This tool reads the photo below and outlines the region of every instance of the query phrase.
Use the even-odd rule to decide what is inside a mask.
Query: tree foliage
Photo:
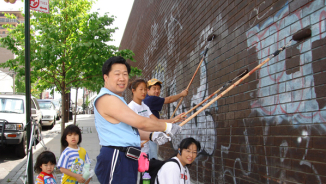
[[[65,100],[64,94],[68,93],[71,87],[85,87],[90,90],[98,92],[103,85],[103,81],[101,69],[104,62],[110,57],[119,55],[134,62],[133,55],[135,54],[129,50],[120,50],[115,46],[106,44],[112,41],[113,34],[117,28],[110,28],[114,20],[114,16],[109,16],[107,12],[104,16],[100,16],[97,12],[89,13],[94,2],[91,0],[49,0],[50,14],[31,11],[30,30],[31,34],[30,41],[30,47],[31,83],[35,85],[35,89],[41,91],[55,87],[61,94],[62,101]],[[0,65],[2,67],[7,67],[16,72],[20,76],[25,76],[25,37],[24,33],[25,25],[23,22],[15,27],[11,25],[3,26],[9,30],[8,36],[0,39],[1,46],[13,52],[17,57],[6,62]],[[141,70],[132,67],[132,72],[130,76],[141,75]],[[5,14],[7,18],[17,18],[13,15]],[[64,105],[62,111],[65,112]]]
[[[31,82],[36,84],[36,88],[41,91],[55,87],[61,93],[67,93],[71,87],[85,87],[93,91],[99,91],[103,84],[101,69],[103,63],[109,58],[113,56],[120,55],[127,59],[133,61],[133,52],[129,50],[120,50],[115,46],[106,44],[112,40],[112,35],[117,28],[110,28],[114,20],[114,16],[109,16],[108,13],[101,17],[97,12],[91,13],[89,12],[94,1],[82,0],[52,0],[50,3],[50,14],[31,11],[31,37],[30,41],[31,59]],[[24,76],[25,70],[23,67],[25,64],[24,34],[25,24],[19,24],[16,28],[11,25],[4,26],[9,30],[8,36],[0,39],[1,46],[11,50],[17,57],[8,61],[0,66],[4,67],[8,67],[18,73],[18,76]],[[141,70],[132,67],[132,72],[130,76],[141,75]],[[14,15],[7,15],[7,18],[15,18]]]

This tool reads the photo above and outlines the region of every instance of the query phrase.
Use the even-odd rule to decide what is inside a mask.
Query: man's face
[[[104,75],[105,85],[105,87],[114,93],[118,95],[122,96],[122,94],[125,90],[127,87],[128,82],[129,78],[128,72],[127,68],[125,64],[124,64],[117,63],[112,65],[108,75]]]
[[[150,89],[147,90],[148,95],[151,96],[158,96],[159,97],[160,96],[160,92],[161,88],[160,85],[156,84],[152,86],[151,85]]]

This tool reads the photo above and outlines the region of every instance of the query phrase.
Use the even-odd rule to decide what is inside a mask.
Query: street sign
[[[42,12],[45,13],[49,13],[49,0],[30,0],[30,9],[36,11]]]

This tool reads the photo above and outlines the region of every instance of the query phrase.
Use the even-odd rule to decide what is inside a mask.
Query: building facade
[[[4,25],[9,24],[16,26],[20,23],[24,23],[24,18],[21,12],[22,11],[0,11],[0,37],[6,37],[8,33],[7,29],[3,28]],[[0,79],[0,85],[4,87],[0,90],[2,92],[12,92],[13,90],[14,76],[15,74],[7,68],[0,68],[1,72]],[[3,63],[10,59],[14,59],[14,54],[10,51],[2,47],[0,47],[0,63]],[[5,14],[13,14],[15,15],[17,19],[9,19],[5,17]],[[9,91],[6,90],[11,90]]]
[[[159,147],[159,157],[166,159],[174,155],[181,140],[186,137],[193,137],[201,142],[202,148],[198,157],[190,168],[192,183],[262,183],[266,184],[277,183],[326,183],[326,92],[326,61],[326,0],[269,0],[224,0],[214,1],[186,0],[135,0],[119,49],[131,49],[135,54],[136,63],[130,63],[143,71],[143,76],[146,80],[156,78],[163,82],[162,97],[177,94],[187,87],[203,55],[205,48],[210,48],[191,86],[187,95],[177,110],[177,114],[188,111],[245,69],[252,69],[264,61],[279,48],[289,42],[293,34],[304,28],[311,28],[312,36],[300,42],[293,41],[287,49],[271,60],[208,108],[203,111],[184,126],[181,134],[175,137],[172,142]],[[165,106],[161,113],[163,118],[169,118],[178,104],[176,102]],[[214,33],[216,36],[213,41],[208,42],[207,38]],[[128,102],[132,99],[128,91],[125,95]],[[198,110],[209,102],[205,102]]]

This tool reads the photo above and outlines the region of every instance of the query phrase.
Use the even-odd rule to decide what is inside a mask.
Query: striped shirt
[[[81,147],[78,147],[78,149],[74,149],[69,147],[67,147],[62,153],[59,160],[57,165],[58,169],[63,168],[68,169],[74,173],[78,174],[82,174],[82,170],[85,163],[86,163],[90,164],[90,160],[88,155],[85,149]],[[76,179],[65,174],[63,174],[61,183],[77,183]]]

